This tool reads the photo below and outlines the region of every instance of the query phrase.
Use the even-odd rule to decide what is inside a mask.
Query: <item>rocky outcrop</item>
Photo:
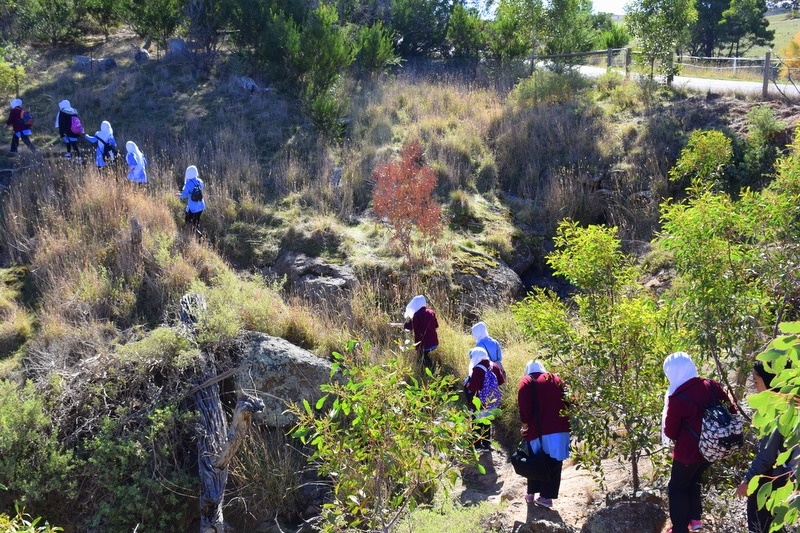
[[[354,287],[357,279],[352,268],[348,266],[328,263],[319,258],[309,256],[305,254],[286,250],[279,255],[274,266],[275,271],[279,277],[285,275],[292,289],[300,295],[313,299],[327,300],[344,295]]]
[[[602,508],[588,518],[580,533],[660,533],[663,529],[667,519],[666,513],[661,506],[649,501],[624,501]]]
[[[253,414],[253,419],[258,423],[281,428],[292,425],[295,421],[294,417],[285,411],[290,403],[300,403],[306,399],[313,405],[321,395],[319,386],[330,381],[331,363],[283,339],[259,333],[251,333],[245,338],[244,360],[240,370],[233,375],[234,386],[237,393],[245,391],[262,399],[264,403],[264,410]]]
[[[117,63],[113,57],[109,57],[96,59],[88,56],[76,55],[73,58],[76,69],[83,71],[104,71],[113,69],[117,67]]]
[[[472,250],[463,249],[468,255],[456,260],[453,267],[453,282],[458,286],[459,304],[460,311],[467,317],[478,317],[485,307],[498,307],[514,299],[521,293],[523,286],[519,275],[510,268],[502,261]]]

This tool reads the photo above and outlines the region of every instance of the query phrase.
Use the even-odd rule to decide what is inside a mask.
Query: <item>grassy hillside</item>
[[[2,403],[15,422],[47,438],[13,440],[37,442],[35,464],[6,462],[0,512],[11,509],[14,499],[24,499],[32,510],[79,530],[127,531],[140,519],[151,531],[165,531],[195,515],[196,473],[192,410],[185,398],[195,376],[212,356],[222,369],[235,366],[240,334],[249,329],[277,335],[327,358],[351,339],[370,341],[363,363],[375,364],[398,356],[402,372],[413,374],[413,358],[396,350],[402,335],[387,323],[399,320],[409,297],[424,292],[440,320],[440,346],[435,355],[443,371],[461,379],[466,371],[470,325],[480,317],[503,344],[506,370],[516,379],[531,356],[549,357],[512,317],[510,306],[466,310],[460,305],[464,289],[454,281],[459,273],[480,271],[488,258],[519,266],[520,275],[544,276],[558,221],[568,217],[583,225],[605,223],[618,227],[623,251],[643,254],[659,225],[661,199],[686,197],[686,184],[669,176],[691,130],[708,127],[730,131],[739,152],[723,187],[735,193],[741,185],[763,188],[761,165],[776,146],[785,147],[787,127],[747,119],[752,104],[691,97],[606,76],[594,84],[577,76],[540,72],[507,90],[497,87],[491,72],[475,80],[403,72],[371,82],[349,80],[350,107],[345,138],[336,143],[317,136],[289,91],[248,92],[235,83],[234,75],[251,74],[246,60],[225,55],[212,67],[189,60],[132,62],[133,40],[117,35],[108,44],[31,54],[22,97],[35,116],[34,140],[44,154],[2,158],[3,167],[16,168],[0,201],[0,368]],[[424,145],[425,161],[437,174],[436,201],[443,206],[445,229],[439,240],[415,239],[413,261],[406,263],[391,237],[391,228],[372,214],[373,171],[414,140]],[[68,97],[91,133],[108,119],[120,144],[134,139],[150,161],[147,187],[132,186],[120,168],[103,171],[60,159],[62,145],[51,128],[57,101]],[[353,268],[359,281],[344,303],[319,304],[305,299],[272,272],[280,252],[294,251]],[[207,186],[202,243],[183,231],[182,203],[177,197],[186,165],[195,164]],[[257,501],[271,501],[273,515],[296,520],[305,507],[292,470]],[[176,330],[180,296],[190,291],[204,295],[208,309],[191,343]],[[238,468],[236,518],[251,525],[264,517],[247,515],[256,497],[242,488],[261,482],[253,465]],[[116,57],[119,68],[110,72],[76,72],[69,58],[77,52]],[[496,435],[506,445],[518,438],[514,392],[506,395]],[[772,132],[765,151],[747,156],[747,138],[753,132]],[[273,447],[284,435],[254,435],[253,449]],[[131,241],[131,217],[142,226],[141,246]],[[258,463],[269,478],[271,457]],[[300,459],[292,456],[283,465],[290,471]],[[335,169],[341,169],[339,186],[331,182]],[[652,270],[670,265],[663,256]]]

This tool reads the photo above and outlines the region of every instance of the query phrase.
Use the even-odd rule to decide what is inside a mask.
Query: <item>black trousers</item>
[[[185,214],[185,222],[186,226],[191,228],[194,232],[199,232],[199,227],[200,217],[203,211],[193,213],[186,211]]]
[[[702,475],[711,464],[706,461],[689,465],[673,460],[670,479],[668,484],[669,512],[673,533],[688,533],[689,520],[700,520],[702,513],[702,492],[701,479]]]
[[[20,137],[23,142],[31,151],[35,151],[35,148],[32,143],[29,136],[21,133],[20,133],[19,137],[16,133],[13,133],[12,136],[10,148],[10,152],[16,153],[18,148]]]
[[[527,493],[532,494],[539,493],[541,497],[551,499],[557,499],[560,487],[562,466],[564,462],[551,458],[548,470],[549,476],[547,481],[528,479],[527,486]]]

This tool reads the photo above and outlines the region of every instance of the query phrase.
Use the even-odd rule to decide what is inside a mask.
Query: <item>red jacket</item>
[[[567,403],[565,396],[565,384],[558,375],[550,373],[534,373],[523,377],[519,383],[518,397],[520,421],[529,425],[525,437],[527,441],[532,441],[542,435],[570,432],[570,422],[566,413]],[[534,390],[540,414],[537,415],[534,409]]]
[[[30,127],[23,124],[22,119],[23,109],[20,107],[16,107],[11,109],[8,120],[7,120],[6,124],[12,126],[14,132],[18,133],[27,129]]]
[[[673,460],[686,464],[694,464],[705,461],[699,450],[699,439],[689,431],[687,427],[699,435],[701,431],[704,407],[712,402],[712,390],[714,396],[719,402],[727,405],[732,412],[737,412],[736,406],[721,386],[713,380],[694,376],[675,390],[673,394],[669,396],[664,428],[664,434],[676,443],[672,453]]]
[[[484,380],[486,374],[484,367],[490,368],[497,378],[498,381],[498,385],[503,385],[505,381],[505,377],[498,365],[492,362],[488,358],[481,361],[473,367],[471,375],[466,387],[471,393],[476,394],[483,388]]]
[[[414,334],[414,341],[418,351],[428,350],[437,347],[439,343],[437,333],[438,323],[435,313],[426,307],[422,307],[413,315],[412,319],[404,324],[404,328],[408,330],[412,330]]]

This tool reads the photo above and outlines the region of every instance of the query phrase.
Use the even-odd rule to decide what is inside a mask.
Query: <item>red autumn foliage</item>
[[[393,239],[397,242],[408,261],[412,260],[411,244],[412,232],[415,227],[426,238],[437,239],[442,233],[441,207],[432,196],[437,180],[434,171],[425,164],[423,151],[419,142],[404,145],[400,160],[386,164],[376,169],[373,174],[376,184],[373,194],[373,204],[376,215],[387,220],[394,232]]]

